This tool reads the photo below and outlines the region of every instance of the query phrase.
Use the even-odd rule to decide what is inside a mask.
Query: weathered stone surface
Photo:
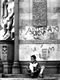
[[[46,25],[47,21],[47,5],[46,0],[33,0],[33,25],[38,26],[42,26]]]
[[[36,55],[38,61],[45,61],[45,60],[49,61],[56,60],[60,60],[60,50],[57,48],[60,48],[60,45],[59,47],[60,44],[21,44],[19,46],[19,61],[30,61],[30,56],[34,54],[35,55]],[[57,53],[58,53],[58,54],[57,55]]]

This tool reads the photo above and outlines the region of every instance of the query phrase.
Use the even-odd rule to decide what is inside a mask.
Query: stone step
[[[9,77],[9,76],[12,77],[10,76],[14,77],[12,76],[19,77],[25,77],[29,78],[28,74],[4,74],[4,76]],[[51,75],[53,74],[49,74],[44,76],[45,77],[60,77],[60,74],[55,74]]]
[[[30,80],[32,79],[33,80],[34,79],[35,80],[57,80],[57,77],[52,76],[54,77],[50,76],[46,76],[43,78],[35,78],[31,79],[33,78],[30,77],[26,74],[5,74],[4,77],[7,78],[22,78],[20,80],[22,79],[25,80],[25,79]]]
[[[46,79],[40,79],[42,78],[37,79],[27,78],[0,78],[0,80],[58,80],[56,79],[51,79],[53,78],[49,79],[50,78]],[[59,78],[59,80],[60,80],[60,79]]]
[[[31,77],[26,74],[4,74],[4,77],[10,77],[14,78],[12,77],[19,78],[29,78]]]

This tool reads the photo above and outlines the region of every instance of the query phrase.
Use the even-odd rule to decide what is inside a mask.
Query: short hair
[[[34,55],[30,56],[33,57],[35,60],[36,58],[36,56]]]

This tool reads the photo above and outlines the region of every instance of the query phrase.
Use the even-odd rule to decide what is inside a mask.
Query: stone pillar
[[[0,1],[0,27],[1,25],[1,0]]]
[[[15,40],[14,47],[15,45],[14,50],[14,59],[13,70],[13,74],[14,74],[20,73],[19,66],[19,62],[18,64],[19,58],[19,12],[18,8],[19,4],[18,6],[19,0],[15,0]]]

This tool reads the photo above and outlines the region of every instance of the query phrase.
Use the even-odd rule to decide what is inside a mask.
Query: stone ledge
[[[57,39],[55,40],[19,40],[19,44],[60,44],[60,38],[59,40]]]
[[[0,40],[0,44],[14,44],[14,40]]]

